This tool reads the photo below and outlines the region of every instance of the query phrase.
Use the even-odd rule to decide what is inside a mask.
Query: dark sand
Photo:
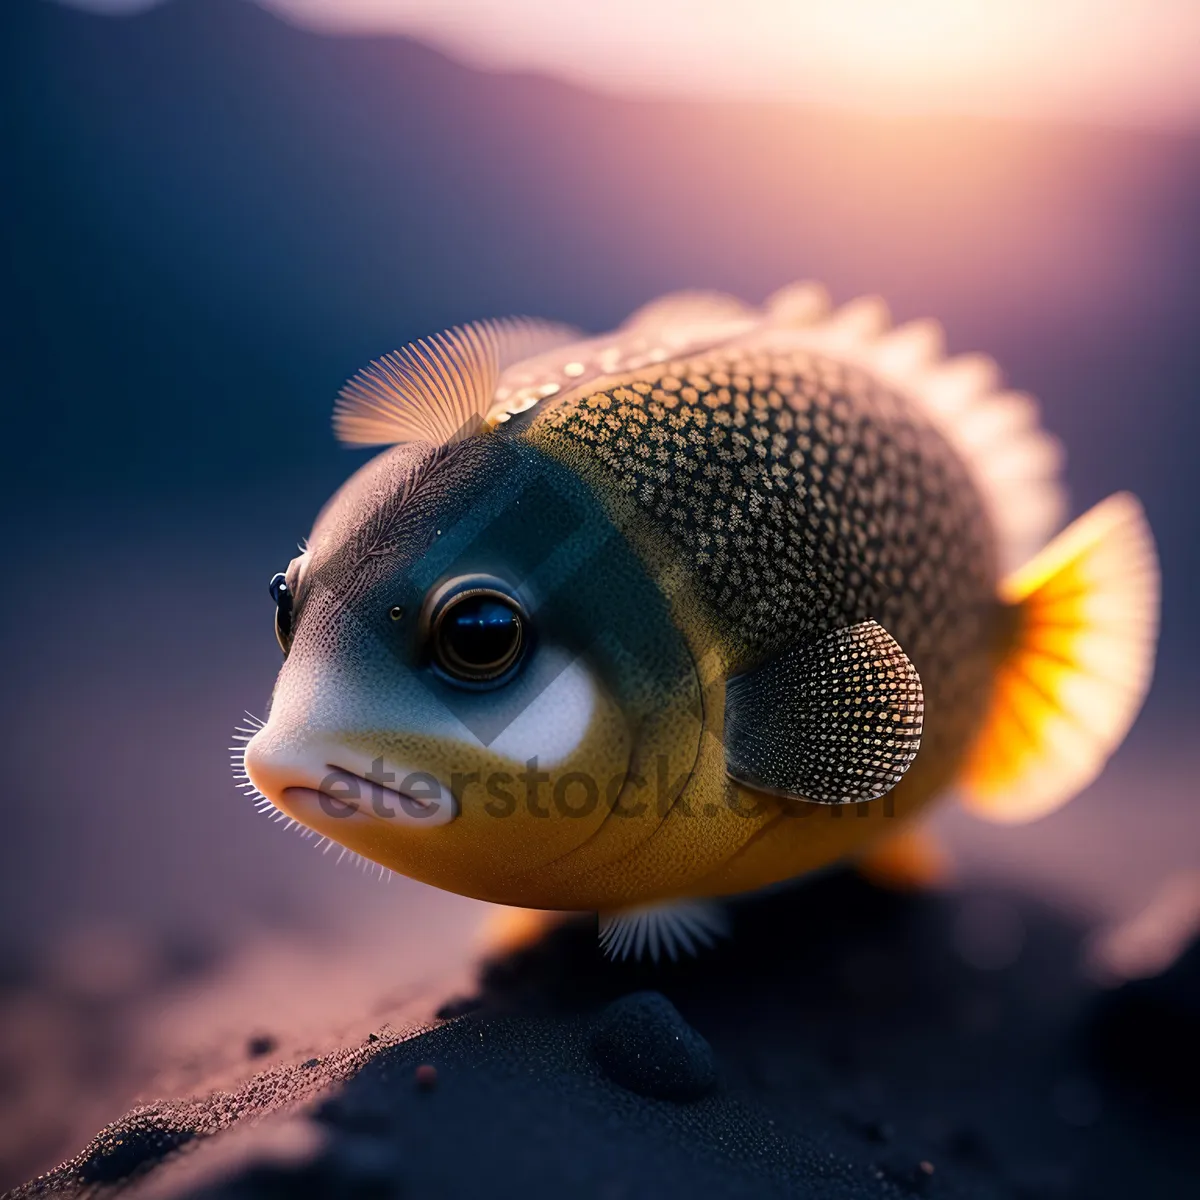
[[[1200,967],[1195,949],[1159,978],[1104,992],[1084,972],[1081,932],[1029,901],[993,895],[899,896],[840,873],[735,907],[733,940],[700,960],[659,967],[608,964],[596,951],[594,923],[572,922],[524,950],[481,967],[477,986],[463,991],[465,976],[386,1003],[373,1020],[329,1038],[322,1052],[275,1041],[270,1030],[251,1030],[187,1096],[141,1106],[100,1132],[77,1156],[12,1195],[122,1194],[139,1197],[432,1196],[702,1196],[1107,1198],[1195,1196],[1198,1183],[1195,1018],[1200,1014]]]

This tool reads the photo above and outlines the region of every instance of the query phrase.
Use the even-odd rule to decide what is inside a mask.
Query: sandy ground
[[[180,1054],[150,1082],[126,1075],[127,1084],[153,1100],[101,1131],[77,1156],[15,1195],[67,1195],[116,1191],[139,1197],[412,1196],[571,1194],[598,1196],[717,1195],[1065,1197],[1188,1196],[1196,1189],[1195,1102],[1182,1084],[1199,995],[1195,950],[1152,980],[1105,987],[1097,979],[1097,948],[1080,927],[1034,901],[983,888],[917,896],[885,892],[843,872],[735,906],[733,939],[697,962],[653,967],[609,964],[596,953],[594,923],[572,922],[518,951],[489,956],[464,973],[447,960],[424,979],[378,987],[378,973],[326,960],[277,944],[223,964],[193,988],[190,1019],[181,981],[162,993]],[[280,996],[275,1025],[242,1025],[254,981],[269,978]],[[207,1049],[186,1033],[203,1024]]]

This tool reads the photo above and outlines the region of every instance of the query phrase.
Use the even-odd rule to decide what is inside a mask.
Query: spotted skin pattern
[[[873,620],[835,631],[822,640],[788,649],[751,673],[731,680],[727,687],[725,739],[730,775],[754,787],[830,805],[870,800],[885,796],[903,777],[919,750],[923,709],[921,685],[915,669],[891,636]]]
[[[969,470],[916,403],[855,366],[809,352],[753,352],[734,345],[589,386],[539,409],[520,436],[580,474],[605,502],[617,526],[664,575],[682,560],[686,570],[665,585],[705,686],[705,740],[680,801],[648,838],[594,864],[572,863],[593,881],[582,889],[608,893],[619,867],[630,895],[732,892],[793,876],[895,830],[886,816],[911,814],[948,783],[981,720],[1003,627],[993,532]],[[787,820],[797,806],[755,798],[754,817],[727,819],[726,809],[745,810],[711,743],[720,742],[725,680],[788,649],[867,620],[875,620],[898,642],[919,673],[924,692],[924,738],[915,764],[882,807],[825,820]]]
[[[998,820],[1051,812],[1094,778],[1134,720],[1152,673],[1160,585],[1152,536],[1136,498],[1116,494],[1048,541],[1065,512],[1058,442],[1040,428],[1031,398],[1002,390],[995,363],[981,355],[946,357],[939,326],[924,320],[893,328],[882,300],[866,296],[832,311],[822,287],[808,281],[783,288],[757,308],[714,293],[678,293],[651,301],[613,331],[594,337],[542,322],[487,322],[444,332],[368,366],[340,395],[334,423],[348,444],[391,446],[339,488],[286,573],[288,643],[267,719],[234,765],[260,805],[386,867],[449,890],[519,907],[595,910],[629,920],[662,902],[757,889],[896,842],[906,820],[952,783],[965,803]],[[483,575],[521,609],[531,638],[519,670],[492,689],[472,687],[435,654],[430,604]],[[379,769],[400,781],[427,775],[438,796],[406,821],[371,806],[329,813],[330,772],[375,788]]]

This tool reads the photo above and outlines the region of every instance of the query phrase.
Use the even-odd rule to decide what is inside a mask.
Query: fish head
[[[658,575],[648,567],[577,472],[518,439],[492,433],[443,447],[414,442],[383,452],[348,481],[320,514],[304,551],[274,582],[277,633],[286,653],[265,723],[247,743],[243,762],[249,783],[279,812],[372,861],[449,890],[503,902],[570,907],[528,882],[596,835],[628,789],[630,774],[666,751],[670,778],[685,777],[702,724],[695,667]],[[654,821],[654,806],[642,804],[637,820]]]

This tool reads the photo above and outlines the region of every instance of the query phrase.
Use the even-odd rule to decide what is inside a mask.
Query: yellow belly
[[[841,807],[788,801],[750,791],[727,779],[723,761],[707,763],[671,811],[632,849],[619,857],[599,859],[585,846],[558,865],[554,875],[524,880],[523,898],[507,901],[534,906],[611,910],[680,897],[720,896],[750,891],[796,877],[855,854],[892,833],[929,803],[945,786],[953,772],[931,757],[916,763],[896,790],[879,801]]]
[[[702,733],[691,776],[676,800],[660,812],[651,809],[639,819],[611,815],[568,854],[518,880],[504,902],[536,907],[610,911],[672,898],[728,895],[757,889],[801,875],[857,853],[893,833],[937,796],[953,778],[966,740],[960,721],[929,737],[905,778],[888,796],[870,803],[835,807],[780,799],[736,785],[727,775],[719,730]],[[627,792],[621,802],[629,808],[637,797]]]

